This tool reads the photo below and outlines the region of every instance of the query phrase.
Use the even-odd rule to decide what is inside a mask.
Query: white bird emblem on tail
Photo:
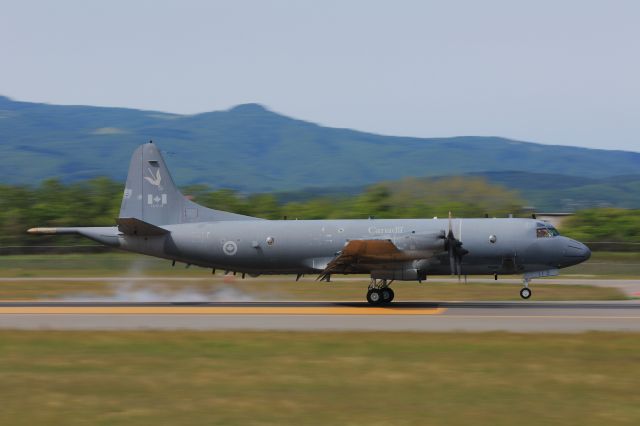
[[[149,177],[145,176],[144,179],[148,181],[151,184],[160,188],[161,180],[160,169],[157,169],[155,176],[154,175],[153,171],[150,169],[148,169],[149,173],[150,173],[151,177]]]

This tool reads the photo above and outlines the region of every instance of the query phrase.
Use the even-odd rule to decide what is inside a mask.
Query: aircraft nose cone
[[[579,242],[574,240],[570,240],[565,248],[564,257],[571,259],[572,263],[576,263],[575,264],[583,262],[587,260],[591,257],[591,252],[589,248],[585,245]]]

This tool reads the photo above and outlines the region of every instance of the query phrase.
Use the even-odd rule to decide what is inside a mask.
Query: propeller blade
[[[452,276],[455,275],[455,257],[452,250],[450,248],[449,253],[450,272]]]
[[[463,243],[455,237],[453,231],[452,214],[449,210],[448,220],[449,218],[448,231],[445,240],[446,247],[449,256],[450,272],[452,276],[456,274],[460,280],[462,273],[462,257],[470,252],[462,247]]]
[[[455,274],[457,269],[456,264],[456,259],[455,250],[457,241],[453,233],[452,218],[452,214],[450,210],[448,213],[448,232],[446,238],[447,252],[448,250],[450,269],[450,273],[453,277]]]

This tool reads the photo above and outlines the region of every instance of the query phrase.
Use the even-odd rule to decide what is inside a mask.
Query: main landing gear
[[[372,278],[366,296],[368,303],[372,305],[382,305],[390,303],[394,298],[395,295],[393,291],[389,286],[394,280],[389,281],[385,279],[377,280]]]

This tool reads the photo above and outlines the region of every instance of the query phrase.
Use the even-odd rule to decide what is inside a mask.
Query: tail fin
[[[162,225],[211,221],[236,220],[256,220],[257,218],[210,209],[199,205],[189,200],[182,195],[175,185],[159,149],[151,141],[138,147],[132,156],[120,211],[119,218],[135,218],[154,225]]]

